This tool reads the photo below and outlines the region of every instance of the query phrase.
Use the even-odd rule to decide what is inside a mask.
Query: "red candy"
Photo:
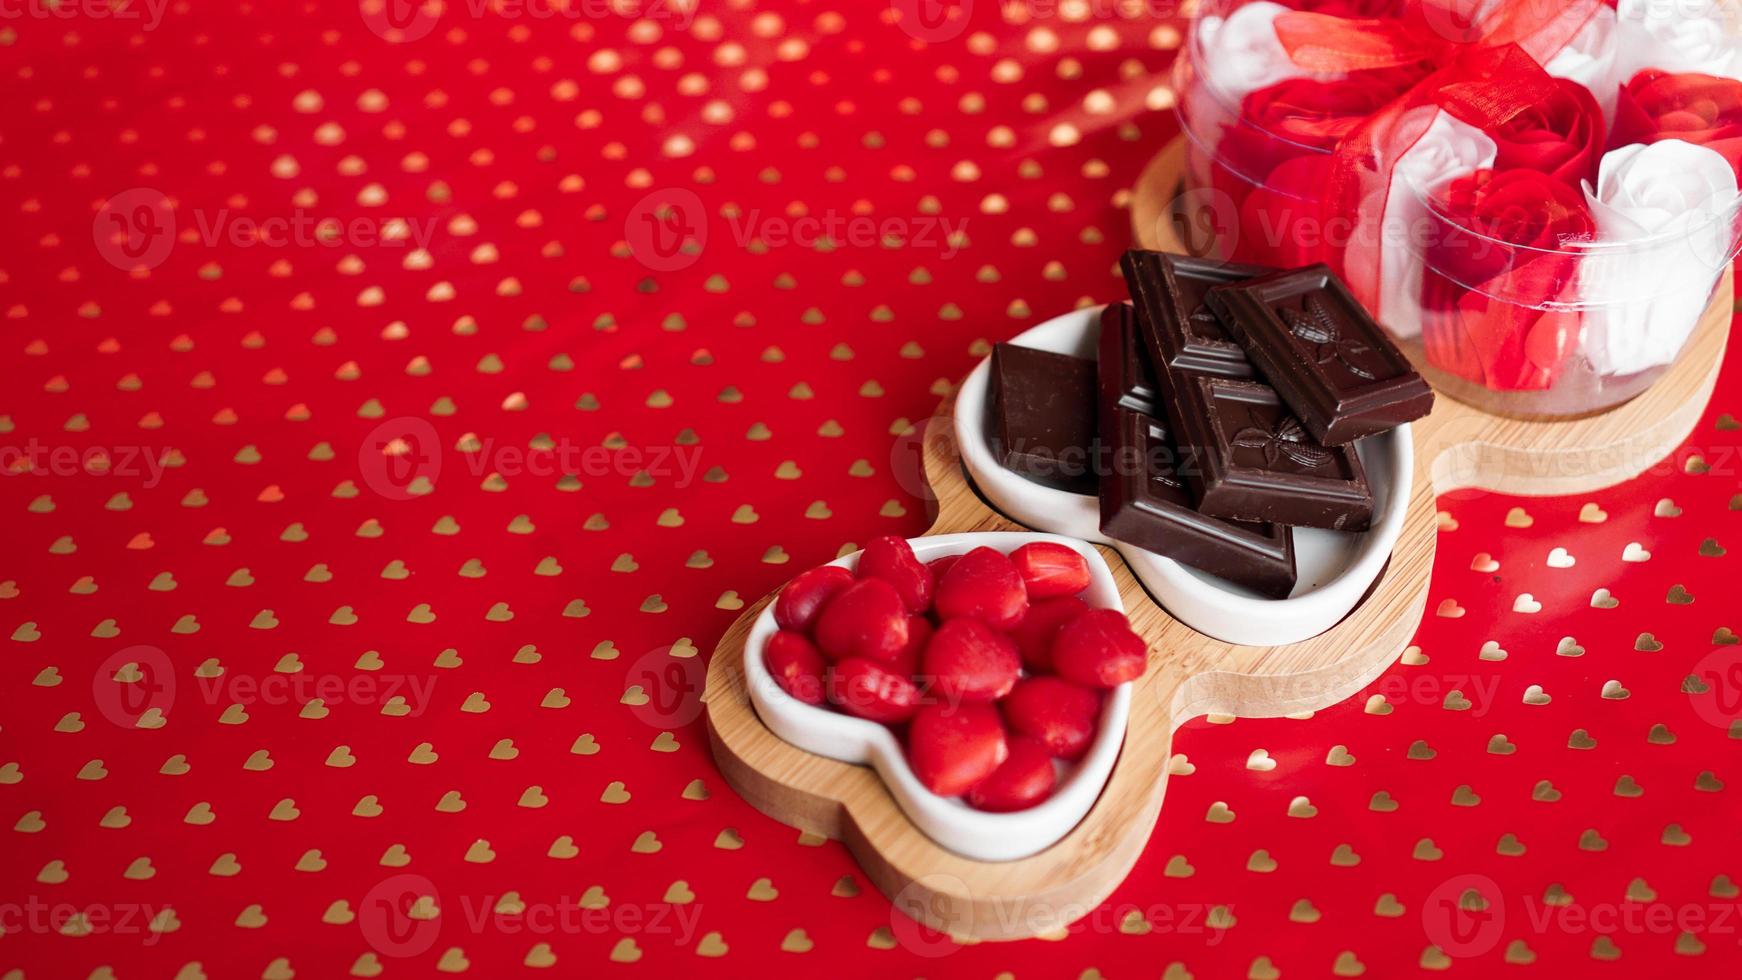
[[[824,673],[826,664],[820,652],[803,634],[782,629],[767,640],[764,658],[767,669],[781,688],[798,700],[806,704],[819,705],[824,703]]]
[[[908,617],[908,642],[890,665],[891,669],[907,675],[918,674],[923,652],[935,632],[935,627],[925,615],[915,614]]]
[[[1008,812],[1025,809],[1040,803],[1052,794],[1057,779],[1051,752],[1041,742],[1029,737],[1017,736],[1008,739],[1008,756],[1004,762],[968,791],[966,798],[968,803],[977,809],[993,812]]]
[[[934,581],[941,581],[945,573],[958,561],[961,556],[953,554],[939,557],[926,563],[928,568],[933,572]]]
[[[776,623],[783,629],[809,631],[826,603],[838,592],[852,584],[854,580],[852,574],[843,567],[830,565],[813,568],[793,578],[782,590],[775,603],[774,615]]]
[[[1058,542],[1032,542],[1016,549],[1009,556],[1023,581],[1030,600],[1075,595],[1087,588],[1090,582],[1089,566],[1084,556],[1072,548]]]
[[[921,661],[922,673],[933,680],[940,695],[952,701],[989,702],[1007,695],[1017,682],[1022,664],[1015,643],[1007,636],[976,620],[970,619],[954,619],[945,622],[935,633],[925,648]]]
[[[1131,630],[1126,616],[1117,610],[1095,609],[1081,615],[1060,627],[1052,646],[1053,668],[1060,678],[1089,687],[1110,688],[1143,675],[1147,662],[1147,643]]]
[[[932,570],[918,560],[908,542],[900,537],[883,536],[868,543],[859,559],[858,574],[860,578],[877,578],[889,582],[896,589],[908,611],[918,613],[926,611],[930,606],[935,582]]]
[[[1101,703],[1099,692],[1050,676],[1024,678],[1000,704],[1006,721],[1013,731],[1032,738],[1046,745],[1051,754],[1067,760],[1079,760],[1094,741]]]
[[[965,703],[956,705],[932,704],[921,707],[909,726],[908,745],[910,762],[919,781],[933,792],[943,796],[959,796],[988,776],[1009,756],[1004,727],[996,708],[989,704]]]
[[[1120,611],[1091,608],[1080,595],[1092,582],[1086,555],[1058,542],[1031,542],[1006,555],[987,546],[921,563],[908,541],[887,535],[868,543],[853,574],[836,565],[800,573],[779,593],[772,614],[781,628],[764,644],[764,662],[780,687],[799,701],[898,728],[914,775],[934,794],[958,797],[983,812],[1027,810],[1056,791],[1055,760],[1080,761],[1096,741],[1105,690],[1141,676],[1147,665],[1147,645]]]
[[[898,723],[912,717],[919,706],[918,691],[908,678],[875,661],[858,657],[842,660],[834,665],[828,674],[828,700],[848,713],[858,717],[887,724]]]
[[[908,614],[895,588],[882,579],[859,579],[833,596],[815,622],[815,638],[822,651],[836,661],[851,657],[866,657],[886,663],[894,663],[908,643]]]
[[[935,600],[936,612],[941,619],[969,618],[979,620],[997,629],[1008,630],[1020,622],[1027,610],[1027,593],[1016,567],[1007,556],[989,547],[979,547],[965,554],[949,568],[937,585]]]
[[[1091,608],[1075,595],[1041,600],[1031,605],[1022,622],[1010,632],[1020,651],[1024,665],[1031,671],[1048,671],[1052,669],[1050,648],[1060,626]]]

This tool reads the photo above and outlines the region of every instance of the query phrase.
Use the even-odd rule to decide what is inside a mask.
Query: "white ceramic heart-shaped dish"
[[[1401,532],[1409,502],[1414,463],[1413,439],[1409,425],[1358,442],[1357,449],[1374,495],[1374,517],[1369,531],[1352,533],[1303,528],[1293,529],[1298,581],[1289,599],[1270,599],[1152,552],[1111,540],[1100,532],[1099,499],[1041,486],[999,465],[986,438],[986,414],[990,367],[984,361],[971,372],[959,390],[953,418],[957,444],[970,477],[998,512],[1024,525],[1115,547],[1152,595],[1175,618],[1198,631],[1233,644],[1278,645],[1302,641],[1333,627],[1361,600],[1384,567]],[[1012,339],[1014,345],[1093,359],[1097,358],[1101,307],[1080,309],[1041,324]]]
[[[851,764],[873,766],[913,824],[939,844],[966,857],[983,861],[1015,860],[1036,854],[1060,840],[1088,813],[1104,787],[1123,742],[1130,710],[1131,682],[1119,686],[1105,696],[1095,740],[1083,758],[1073,763],[1058,762],[1059,780],[1053,796],[1030,809],[1007,813],[977,811],[959,799],[937,796],[918,781],[894,732],[887,726],[798,701],[778,685],[767,669],[762,655],[768,640],[778,629],[770,602],[753,623],[745,645],[744,668],[750,699],[763,723],[780,738],[806,751]],[[918,538],[910,542],[919,560],[926,561],[987,545],[1005,554],[1032,541],[1058,542],[1084,555],[1092,578],[1082,597],[1091,607],[1124,610],[1112,572],[1094,547],[1080,540],[1043,533],[977,532]],[[830,563],[855,570],[859,557],[857,552]]]

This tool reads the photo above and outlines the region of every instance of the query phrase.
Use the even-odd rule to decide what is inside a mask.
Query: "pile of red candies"
[[[905,735],[908,760],[921,783],[940,796],[960,796],[980,810],[1004,812],[1029,808],[1051,796],[1057,776],[1053,759],[1080,760],[1095,737],[1104,692],[1144,674],[1148,647],[1119,610],[1092,608],[1078,596],[1091,583],[1087,559],[1064,543],[1027,543],[1007,555],[987,546],[921,563],[907,541],[891,536],[872,540],[860,556],[856,575],[835,564],[811,569],[789,581],[775,602],[774,617],[780,628],[763,651],[766,665],[780,687],[800,701],[882,723]]]

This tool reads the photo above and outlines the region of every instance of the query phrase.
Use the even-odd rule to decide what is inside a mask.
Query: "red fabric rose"
[[[1248,94],[1242,102],[1241,120],[1251,127],[1297,145],[1327,151],[1358,124],[1426,74],[1422,70],[1386,69],[1356,72],[1339,79],[1292,78]]]
[[[1295,230],[1303,220],[1316,224],[1334,147],[1343,135],[1409,86],[1420,73],[1401,70],[1359,72],[1340,80],[1293,79],[1253,92],[1242,101],[1240,119],[1224,126],[1210,171],[1211,187],[1225,195],[1239,217],[1242,232],[1234,255],[1241,261],[1289,265],[1310,264],[1316,252],[1293,246],[1301,239]],[[1288,186],[1272,186],[1279,180]]]
[[[1567,244],[1594,239],[1596,225],[1580,191],[1548,174],[1527,170],[1481,171],[1454,180],[1433,196],[1438,218],[1425,255],[1423,344],[1429,361],[1436,367],[1495,390],[1538,390],[1551,388],[1578,342],[1579,313],[1544,309],[1571,291],[1579,262],[1576,252],[1561,250]]]
[[[1348,78],[1329,80],[1306,78],[1290,79],[1246,95],[1238,121],[1226,127],[1217,150],[1218,161],[1251,184],[1259,187],[1267,182],[1271,173],[1284,163],[1298,158],[1327,156],[1341,138],[1379,108],[1394,99],[1422,75],[1419,71],[1391,69],[1353,73]],[[1229,188],[1236,205],[1242,204],[1251,187],[1241,189]]]
[[[1676,139],[1712,148],[1728,159],[1742,180],[1742,81],[1695,73],[1673,74],[1650,69],[1640,72],[1621,90],[1611,140],[1611,147]]]
[[[1256,189],[1241,203],[1239,211],[1239,234],[1231,257],[1238,262],[1282,268],[1294,268],[1316,262],[1324,232],[1322,225],[1322,196],[1334,160],[1329,154],[1309,154],[1286,161],[1272,170],[1264,186]]]
[[[1540,171],[1577,188],[1586,179],[1595,180],[1602,153],[1605,127],[1602,111],[1587,88],[1571,80],[1556,78],[1554,83],[1558,91],[1553,98],[1537,104],[1502,124],[1489,133],[1499,147],[1495,169],[1501,171],[1520,169]]]

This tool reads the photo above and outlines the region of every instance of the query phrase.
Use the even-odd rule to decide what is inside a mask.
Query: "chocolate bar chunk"
[[[1095,402],[1096,369],[1093,361],[999,342],[991,353],[987,437],[999,464],[1039,484],[1072,493],[1095,495],[1098,482]]]
[[[1187,407],[1193,435],[1180,441],[1194,447],[1189,459],[1199,468],[1184,471],[1198,489],[1197,506],[1201,512],[1226,518],[1353,531],[1369,528],[1374,505],[1362,466],[1352,446],[1326,447],[1313,438],[1268,385],[1180,373],[1178,404]]]
[[[1134,304],[1142,319],[1163,324],[1163,329],[1147,332],[1151,359],[1155,364],[1231,378],[1253,378],[1253,365],[1235,337],[1231,337],[1205,299],[1211,288],[1272,275],[1280,271],[1269,267],[1234,264],[1152,251],[1132,250],[1125,253],[1120,261]]]
[[[1197,356],[1204,335],[1189,316],[1177,315],[1187,308],[1181,296],[1165,301],[1137,307],[1138,327],[1154,356],[1162,403],[1181,455],[1180,469],[1198,512],[1215,517],[1352,531],[1367,530],[1374,506],[1363,468],[1352,446],[1326,447],[1316,440],[1282,403],[1270,386],[1257,379],[1249,361],[1242,372],[1230,359],[1243,351],[1224,342],[1215,359]],[[1173,257],[1145,258],[1155,253],[1128,253],[1124,266],[1132,294],[1163,295]],[[1188,276],[1188,290],[1207,295],[1219,287],[1202,287],[1202,276]]]
[[[1146,352],[1138,341],[1135,318],[1128,304],[1110,305],[1103,315],[1099,370],[1101,433],[1110,450],[1100,484],[1101,531],[1110,538],[1171,558],[1272,598],[1287,598],[1297,577],[1289,529],[1272,524],[1223,521],[1197,512],[1186,487],[1174,471],[1177,453],[1155,408],[1156,385]]]
[[[1404,355],[1325,265],[1317,265],[1232,285],[1221,285],[1209,290],[1206,299],[1269,382],[1314,438],[1326,446],[1340,446],[1425,416],[1433,405],[1433,391]]]
[[[1151,360],[1142,343],[1135,315],[1130,304],[1114,303],[1103,310],[1098,363],[1098,384],[1101,432],[1113,431],[1106,425],[1108,406],[1112,405],[1160,420],[1165,418],[1160,392]],[[1109,435],[1104,441],[1111,448],[1114,439]]]

